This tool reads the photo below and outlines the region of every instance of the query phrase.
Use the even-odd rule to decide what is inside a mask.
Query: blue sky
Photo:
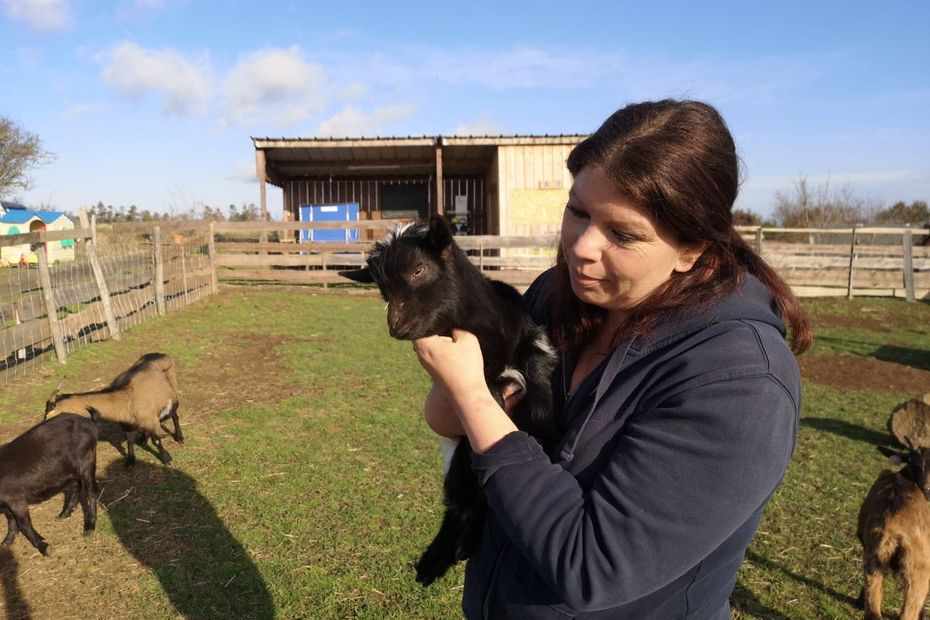
[[[41,138],[55,160],[31,172],[32,189],[12,195],[31,205],[70,211],[99,202],[164,212],[259,202],[251,137],[386,136],[476,134],[567,134],[592,132],[611,112],[629,102],[667,97],[703,99],[717,106],[727,120],[740,149],[745,179],[737,206],[765,215],[772,213],[775,191],[790,192],[797,179],[853,189],[855,197],[884,204],[930,198],[930,2],[919,0],[896,2],[693,2],[571,2],[313,2],[170,0],[0,0],[0,113]],[[269,194],[271,216],[281,217],[280,192]]]

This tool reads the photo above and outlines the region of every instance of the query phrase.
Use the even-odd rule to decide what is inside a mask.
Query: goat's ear
[[[882,454],[888,458],[889,462],[893,465],[898,466],[902,465],[905,461],[906,456],[898,452],[884,446],[877,446],[878,451]]]
[[[351,280],[362,283],[373,283],[374,281],[371,272],[368,267],[352,270],[339,271],[338,274]]]
[[[442,251],[453,243],[453,237],[451,228],[446,220],[442,215],[435,214],[430,217],[429,224],[429,236],[430,244],[436,249]]]

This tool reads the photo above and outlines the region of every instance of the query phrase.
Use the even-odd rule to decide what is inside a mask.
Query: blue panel
[[[300,221],[359,221],[359,203],[352,202],[350,203],[301,205],[299,211]],[[344,230],[300,230],[300,242],[312,241],[317,242],[336,242],[340,243],[355,242],[359,241],[359,229],[348,229]]]

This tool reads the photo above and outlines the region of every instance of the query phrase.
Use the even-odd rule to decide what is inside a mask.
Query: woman
[[[786,284],[748,247],[732,226],[731,210],[738,191],[738,161],[733,140],[721,116],[701,102],[668,100],[630,105],[618,111],[569,154],[568,167],[575,179],[564,211],[557,265],[534,283],[524,297],[536,320],[547,326],[562,358],[553,380],[563,435],[559,449],[547,456],[533,438],[517,430],[485,386],[480,349],[473,335],[463,332],[415,341],[416,354],[435,382],[425,409],[429,425],[446,436],[467,434],[474,451],[473,464],[491,507],[480,545],[467,564],[463,608],[468,618],[729,618],[729,599],[744,552],[759,524],[764,506],[780,483],[794,446],[800,407],[800,379],[796,360],[785,340],[784,320],[790,328],[792,348],[798,353],[810,346],[811,332],[802,309]]]

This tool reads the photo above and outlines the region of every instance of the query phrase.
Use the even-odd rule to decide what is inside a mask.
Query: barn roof
[[[263,152],[270,182],[279,184],[283,179],[301,177],[324,177],[332,175],[362,177],[376,175],[427,175],[436,170],[436,151],[441,148],[443,173],[448,176],[471,176],[483,174],[499,146],[574,145],[584,139],[585,135],[555,135],[374,137],[376,138],[295,138],[251,137],[256,150]]]

